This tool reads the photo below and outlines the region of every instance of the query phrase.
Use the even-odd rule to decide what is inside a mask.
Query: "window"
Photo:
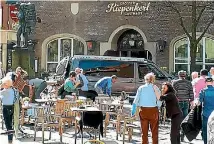
[[[70,38],[60,38],[49,42],[47,46],[47,71],[51,72],[55,72],[57,66],[60,61],[61,60],[65,57],[69,56],[70,57],[74,55],[83,55],[84,53],[84,44],[76,39]]]
[[[139,79],[144,79],[144,76],[149,73],[151,72],[155,74],[156,76],[156,78],[163,78],[164,77],[165,79],[165,75],[158,69],[153,65],[151,64],[142,64],[138,66]]]
[[[204,68],[210,69],[210,67],[214,66],[214,40],[213,40],[209,38],[203,37],[201,41],[199,43],[197,47],[196,54],[196,69],[193,71],[199,71]],[[190,51],[189,40],[186,38],[185,38],[178,40],[174,45],[174,71],[177,72],[180,70],[190,71]]]
[[[99,60],[100,61],[94,60],[81,60],[79,61],[73,61],[72,66],[73,64],[73,69],[77,67],[79,67],[83,69],[86,76],[100,76],[104,77],[105,76],[109,76],[116,75],[121,78],[134,78],[134,64],[132,63],[119,61],[115,61]]]
[[[2,23],[3,21],[3,9],[1,5],[0,6],[0,27],[4,26],[3,25]]]
[[[176,42],[174,48],[174,53],[175,57],[174,61],[175,65],[175,72],[176,70],[180,70],[182,69],[186,71],[188,70],[188,57],[189,53],[188,48],[188,42],[186,38],[185,38],[183,39],[182,39]]]

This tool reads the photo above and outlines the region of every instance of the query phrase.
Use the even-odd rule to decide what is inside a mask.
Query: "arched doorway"
[[[148,45],[147,47],[144,47],[144,44],[148,44],[147,39],[145,35],[142,30],[135,26],[131,25],[122,25],[113,31],[109,38],[109,42],[108,40],[109,45],[109,49],[104,52],[104,55],[107,56],[118,56],[129,57],[146,58],[152,60],[154,60],[152,56],[154,55],[154,51],[149,52],[151,51],[148,49]]]
[[[129,29],[122,33],[118,39],[117,44],[117,51],[119,52],[119,56],[131,57],[144,58],[152,60],[152,56],[150,52],[149,51],[144,49],[144,40],[140,33],[133,29]]]

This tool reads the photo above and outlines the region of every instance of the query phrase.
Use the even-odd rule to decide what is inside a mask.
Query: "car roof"
[[[82,55],[74,55],[72,58],[72,60],[76,60],[74,59],[79,60],[77,59],[81,60],[79,59],[83,60],[81,59],[88,60],[111,60],[122,61],[126,61],[139,62],[148,63],[146,62],[152,63],[153,63],[153,62],[147,59],[143,58],[139,58],[125,57],[120,57],[104,56],[98,56]]]

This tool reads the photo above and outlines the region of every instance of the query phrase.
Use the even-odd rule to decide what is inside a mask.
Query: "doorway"
[[[144,49],[144,40],[140,33],[133,29],[130,29],[123,32],[118,39],[117,44],[117,53],[122,57],[130,57],[145,58],[151,60],[152,60],[152,55],[149,51]]]

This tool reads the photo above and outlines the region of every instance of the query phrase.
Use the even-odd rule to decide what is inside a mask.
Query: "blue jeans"
[[[202,137],[204,141],[204,144],[207,144],[207,126],[208,118],[204,116],[202,116]]]
[[[189,101],[180,101],[179,104],[179,106],[183,114],[183,119],[181,120],[186,119],[184,118],[188,115],[189,105]]]

